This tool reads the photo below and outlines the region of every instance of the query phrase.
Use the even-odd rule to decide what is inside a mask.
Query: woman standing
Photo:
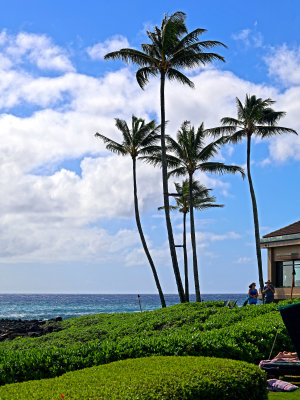
[[[248,296],[249,298],[249,303],[250,305],[257,304],[258,291],[256,289],[256,285],[253,281],[249,286]]]

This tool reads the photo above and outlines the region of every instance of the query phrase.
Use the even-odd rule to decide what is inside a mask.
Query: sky
[[[113,118],[130,121],[133,114],[148,121],[154,118],[159,124],[159,79],[151,79],[143,92],[135,80],[136,67],[117,61],[104,61],[103,57],[107,52],[126,47],[137,47],[149,41],[145,32],[160,24],[164,14],[185,11],[188,30],[207,28],[201,39],[221,41],[229,47],[215,49],[227,60],[185,72],[195,84],[195,90],[169,81],[166,85],[166,117],[168,121],[167,133],[174,137],[184,119],[197,127],[203,121],[206,128],[216,127],[223,116],[236,117],[236,96],[243,101],[246,94],[276,100],[273,109],[287,112],[280,124],[300,132],[300,4],[295,0],[272,0],[245,2],[215,0],[214,2],[184,0],[142,2],[134,0],[109,2],[100,0],[44,0],[0,1],[0,293],[157,293],[153,277],[140,243],[134,219],[131,159],[111,154],[94,134],[99,132],[115,140],[121,140]],[[195,218],[200,279],[201,293],[247,293],[249,282],[258,281],[251,202],[247,181],[238,176],[202,174],[195,177],[212,190],[222,208],[196,212]],[[254,140],[252,148],[252,176],[257,198],[261,236],[299,220],[300,136],[289,134],[265,140]],[[163,212],[156,210],[162,203],[161,170],[139,162],[137,168],[139,201],[142,224],[164,293],[177,293],[171,265]],[[215,160],[246,167],[246,149],[244,142],[222,148]],[[180,244],[182,240],[182,214],[173,212],[172,218],[175,240]],[[262,250],[264,274],[266,280],[266,250]],[[189,246],[191,293],[193,289],[191,255]],[[183,258],[179,247],[178,258],[182,270]]]

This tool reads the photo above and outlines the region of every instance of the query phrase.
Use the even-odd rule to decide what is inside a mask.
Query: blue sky
[[[145,31],[160,23],[164,13],[172,13],[179,10],[186,12],[188,29],[206,28],[203,40],[220,40],[229,48],[217,50],[227,61],[188,72],[195,85],[194,90],[175,84],[166,84],[166,116],[169,121],[168,133],[174,135],[182,122],[187,119],[197,127],[203,120],[206,127],[215,127],[223,116],[235,116],[235,96],[243,100],[246,93],[276,100],[275,109],[288,112],[281,124],[300,131],[299,113],[300,105],[300,5],[294,1],[253,1],[249,3],[230,1],[199,2],[191,1],[170,1],[145,3],[136,1],[30,1],[0,1],[0,268],[1,274],[0,293],[156,293],[154,282],[137,234],[133,212],[131,160],[110,154],[94,136],[96,130],[118,141],[119,136],[114,125],[114,117],[130,121],[132,113],[147,120],[159,116],[159,82],[153,79],[143,92],[135,82],[135,67],[102,59],[106,52],[123,47],[139,47],[140,43],[147,42]],[[246,292],[250,282],[257,280],[252,214],[248,184],[238,176],[197,175],[197,178],[211,189],[224,208],[195,213],[201,288],[203,293]],[[300,138],[295,135],[287,135],[269,140],[252,142],[252,171],[257,200],[262,235],[299,220]],[[170,263],[163,214],[156,209],[162,204],[160,170],[139,163],[138,168],[138,186],[142,224],[165,293],[177,293]],[[227,163],[245,166],[246,158],[245,143],[223,148],[217,158]],[[176,241],[181,242],[182,216],[174,213],[172,217]],[[266,254],[263,250],[264,272],[266,278]],[[183,258],[178,250],[180,264]]]

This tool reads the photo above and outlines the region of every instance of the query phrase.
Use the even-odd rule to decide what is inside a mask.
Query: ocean
[[[140,312],[137,294],[36,294],[0,294],[0,319],[20,319],[24,320],[29,319],[48,319],[55,318],[59,316],[65,319],[80,316],[99,313]],[[246,294],[206,294],[202,295],[203,301],[223,300],[237,300],[237,303],[240,307],[244,302],[246,298]],[[140,294],[140,298],[142,311],[154,310],[160,308],[160,303],[159,296],[155,294]],[[167,306],[179,303],[178,295],[172,294],[166,294],[165,298]],[[195,301],[195,296],[191,295],[191,301]]]

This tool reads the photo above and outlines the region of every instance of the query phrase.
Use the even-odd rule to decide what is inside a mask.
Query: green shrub
[[[274,353],[284,350],[292,350],[293,347],[275,304],[229,309],[222,306],[223,302],[206,302],[182,304],[154,311],[140,313],[102,314],[69,319],[61,323],[62,330],[37,338],[22,338],[0,343],[0,385],[34,379],[50,378],[61,375],[66,372],[121,360],[155,355],[176,356],[203,356],[229,358],[256,363],[262,359],[268,358],[277,329],[279,327]]]
[[[248,363],[224,359],[199,357],[152,357],[115,362],[108,365],[95,367],[65,374],[58,378],[7,385],[0,388],[0,400],[13,399],[25,400],[32,399],[61,399],[63,394],[65,400],[73,399],[80,400],[90,399],[123,400],[151,399],[160,400],[179,399],[194,400],[198,399],[207,400],[237,400],[248,400],[250,395],[252,400],[260,400],[267,399],[265,374],[256,367]]]

